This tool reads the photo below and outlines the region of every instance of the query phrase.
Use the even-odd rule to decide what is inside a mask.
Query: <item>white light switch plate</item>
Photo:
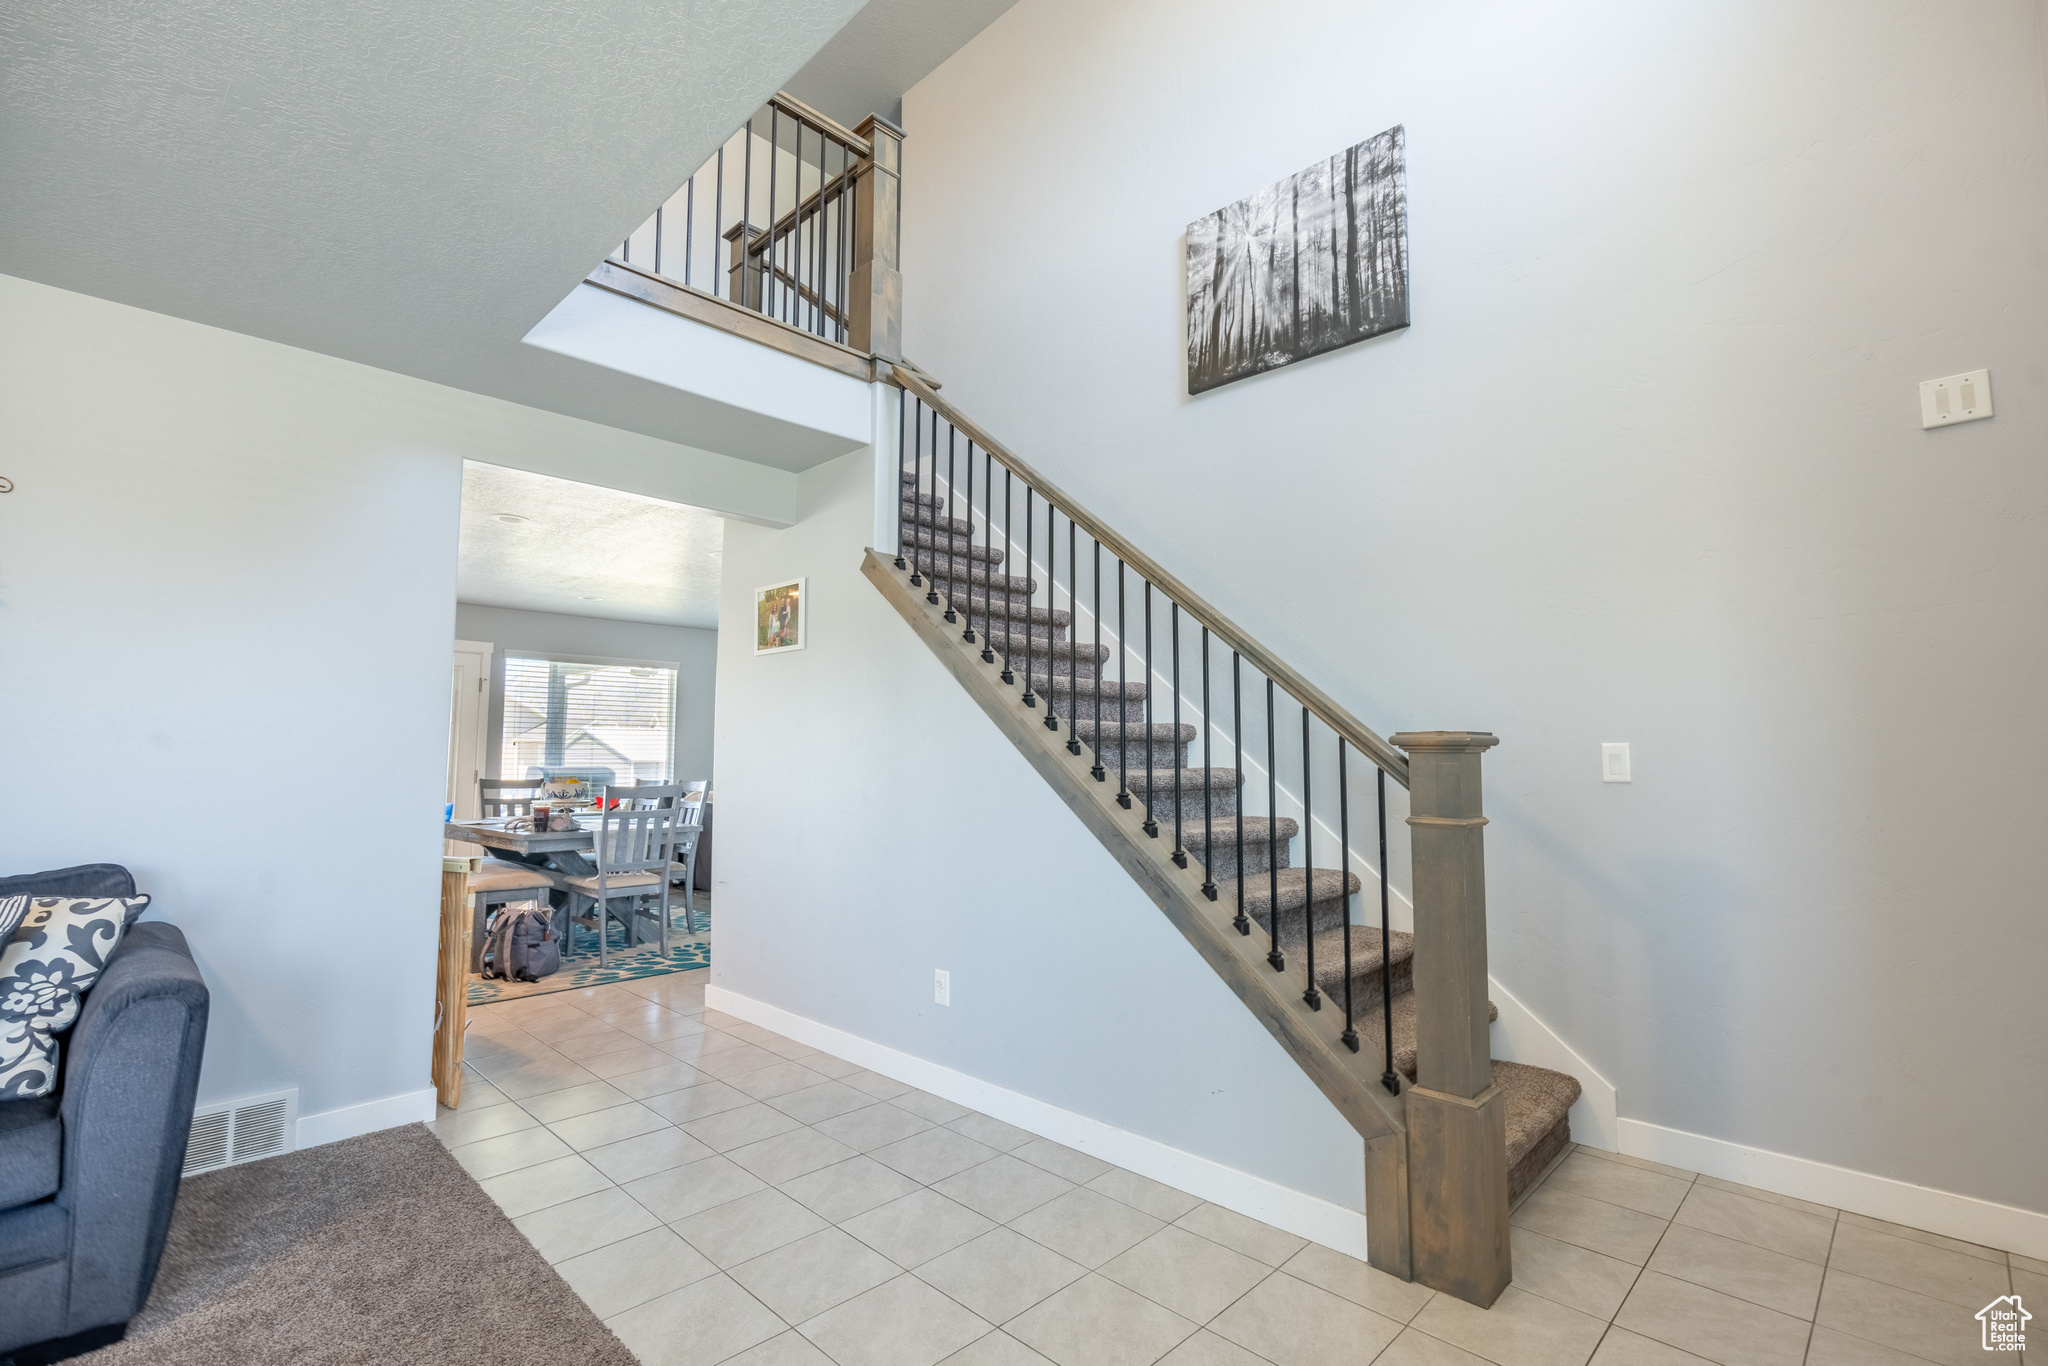
[[[1988,369],[1922,382],[1919,387],[1924,430],[1994,416]]]
[[[1603,742],[1601,746],[1602,780],[1607,783],[1632,783],[1631,771],[1630,745],[1626,742]]]
[[[950,975],[947,970],[935,969],[934,984],[934,1002],[941,1006],[950,1006]]]

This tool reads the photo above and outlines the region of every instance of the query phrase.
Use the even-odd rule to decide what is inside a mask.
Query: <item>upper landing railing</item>
[[[624,240],[610,261],[718,299],[846,348],[893,361],[901,357],[900,202],[902,130],[874,115],[852,130],[780,92],[738,130],[637,230]],[[756,339],[774,341],[772,332],[756,332]]]

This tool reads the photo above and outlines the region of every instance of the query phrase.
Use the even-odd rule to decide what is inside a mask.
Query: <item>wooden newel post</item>
[[[737,222],[722,234],[729,245],[728,290],[726,298],[754,311],[763,310],[765,265],[762,252],[753,245],[766,235],[766,229]]]
[[[853,269],[849,285],[849,345],[891,362],[902,358],[902,280],[900,268],[901,165],[903,130],[877,115],[870,115],[854,131],[871,144],[872,154],[857,165],[854,203]]]
[[[1414,922],[1413,980],[1417,1006],[1417,1077],[1407,1094],[1409,1216],[1414,1280],[1480,1306],[1490,1306],[1511,1279],[1504,1095],[1491,1084],[1481,774],[1481,755],[1499,741],[1483,732],[1414,732],[1393,735],[1390,742],[1409,753]]]

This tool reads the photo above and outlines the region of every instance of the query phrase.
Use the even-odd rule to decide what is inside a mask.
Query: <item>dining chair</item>
[[[592,852],[599,871],[594,877],[564,876],[559,883],[575,897],[596,902],[600,968],[608,967],[607,918],[617,918],[626,930],[628,946],[639,943],[639,917],[647,913],[638,903],[658,894],[660,941],[664,957],[670,952],[669,883],[682,807],[683,785],[627,788],[605,785]],[[614,907],[615,900],[628,903],[623,914]]]
[[[679,806],[683,812],[677,823],[674,862],[670,876],[672,884],[680,875],[684,892],[687,930],[692,934],[698,933],[694,903],[694,875],[698,844],[703,832],[709,781],[699,780],[677,785],[663,785],[658,790],[664,795],[657,797],[650,795],[655,785],[639,784],[628,790],[634,802],[665,806]],[[607,788],[607,801],[615,789]]]
[[[678,823],[675,859],[681,867],[688,933],[698,933],[694,903],[694,880],[698,846],[703,833],[708,800],[709,782],[700,780],[686,783],[680,805],[683,814]]]
[[[480,817],[486,819],[531,816],[533,805],[543,791],[544,784],[540,780],[524,779],[513,780],[484,778],[478,780]]]

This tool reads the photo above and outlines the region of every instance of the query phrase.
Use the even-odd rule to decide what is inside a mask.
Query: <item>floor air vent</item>
[[[297,1117],[298,1092],[293,1089],[200,1108],[195,1112],[182,1175],[188,1176],[290,1151]]]

